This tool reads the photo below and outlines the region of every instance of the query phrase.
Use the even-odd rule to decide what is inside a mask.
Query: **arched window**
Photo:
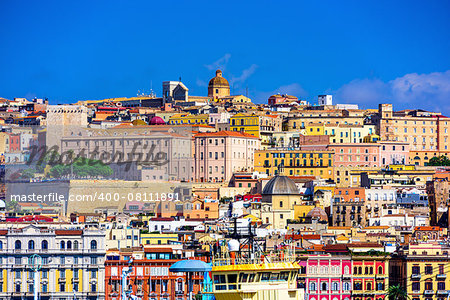
[[[354,271],[353,272],[354,274],[358,274],[358,268],[356,267],[354,267]]]
[[[315,282],[311,282],[310,285],[310,289],[311,291],[315,291],[316,289],[316,283]]]
[[[359,274],[362,274],[362,267],[359,267],[358,270]]]
[[[48,248],[48,242],[47,240],[43,240],[41,243],[41,249],[43,250],[47,250]]]
[[[369,282],[368,284],[367,282],[366,289],[370,291],[371,289],[372,291],[372,284]]]
[[[369,268],[367,267],[365,267],[365,274],[369,274]]]
[[[321,290],[324,291],[328,290],[328,286],[327,282],[322,282],[321,285]]]
[[[90,249],[93,250],[97,250],[97,244],[96,240],[92,240],[90,244]]]
[[[345,291],[349,291],[350,289],[350,283],[349,282],[345,282],[344,281],[343,288]]]
[[[34,250],[35,246],[35,244],[33,240],[30,240],[28,243],[28,249],[30,250]]]
[[[383,274],[383,269],[380,265],[378,269],[378,274]]]
[[[370,274],[373,274],[373,267],[370,267]]]
[[[20,250],[21,248],[21,241],[20,240],[16,240],[15,243],[15,250]]]
[[[69,241],[67,243],[67,249],[72,249],[72,243],[73,242]]]
[[[78,241],[74,241],[73,246],[74,250],[78,250],[79,246],[79,245]]]
[[[4,242],[0,241],[0,250],[3,249],[3,243]]]
[[[65,243],[66,242],[62,241],[60,243],[60,249],[65,249]]]
[[[346,275],[349,274],[349,267],[347,266],[344,267],[344,272]]]
[[[337,282],[333,282],[332,286],[332,290],[334,291],[338,291],[339,290],[339,286]]]

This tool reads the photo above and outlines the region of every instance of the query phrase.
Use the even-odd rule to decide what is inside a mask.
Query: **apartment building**
[[[291,150],[287,147],[286,150],[273,149],[263,150],[255,150],[254,170],[259,172],[268,174],[270,176],[278,174],[279,167],[282,166],[284,170],[284,174],[290,176],[303,176],[303,175],[319,177],[325,179],[334,179],[333,165],[334,161],[334,155],[333,151],[323,150],[318,150],[314,151],[310,150]]]
[[[393,258],[390,262],[391,275],[390,279],[393,284],[398,284],[406,289],[409,299],[416,300],[425,300],[432,299],[443,300],[448,299],[450,283],[450,278],[449,274],[450,266],[450,247],[441,244],[428,242],[430,243],[411,243],[407,249],[403,251]]]
[[[169,271],[170,266],[179,261],[185,259],[194,259],[205,261],[207,260],[203,252],[194,250],[184,250],[181,245],[156,245],[154,246],[140,247],[109,252],[106,256],[105,265],[105,282],[106,300],[117,300],[121,299],[122,285],[121,283],[123,270],[127,268],[132,269],[127,278],[130,286],[126,287],[128,294],[145,299],[186,299],[188,296],[188,289],[186,273],[174,273]],[[193,285],[192,287],[194,294],[198,293],[201,289],[201,284],[203,281],[203,273],[195,272],[192,276]]]
[[[354,227],[359,225],[362,226],[366,226],[366,221],[365,214],[366,210],[365,203],[365,188],[336,188],[334,192],[334,198],[332,201],[331,209],[332,213],[332,226],[350,226]]]
[[[50,227],[33,225],[26,225],[22,227],[12,226],[7,229],[0,230],[0,259],[1,263],[0,278],[0,299],[22,299],[33,296],[34,288],[38,289],[40,299],[47,300],[54,299],[67,300],[75,298],[80,299],[105,299],[104,290],[104,267],[105,245],[105,232],[96,226],[84,227],[66,226],[58,229],[54,226]],[[34,273],[31,267],[33,263],[32,255],[37,255],[39,264],[38,281],[34,281]]]
[[[400,141],[409,143],[410,147],[412,162],[420,165],[424,165],[434,156],[449,155],[450,147],[450,119],[438,113],[431,112],[420,110],[405,110],[394,112],[392,104],[380,104],[376,120],[378,133],[382,141]],[[437,154],[432,156],[431,153]]]
[[[228,182],[231,178],[234,172],[245,171],[252,171],[254,164],[254,154],[256,150],[260,148],[260,139],[255,136],[245,132],[225,131],[220,132],[202,133],[195,135],[195,147],[193,180],[199,182]]]
[[[253,113],[238,113],[230,117],[230,131],[237,131],[246,133],[251,134],[261,139],[261,144],[267,144],[269,143],[273,133],[282,131],[282,117],[278,115],[270,115],[261,114],[261,115]]]

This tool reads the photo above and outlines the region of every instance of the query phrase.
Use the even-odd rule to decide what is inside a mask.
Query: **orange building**
[[[177,298],[187,299],[188,291],[186,273],[174,273],[169,271],[170,266],[179,261],[185,259],[195,259],[207,262],[207,258],[202,250],[188,250],[176,249],[172,247],[167,247],[155,248],[151,247],[145,248],[129,248],[118,251],[111,252],[106,255],[105,266],[105,300],[117,300],[121,299],[122,285],[121,287],[122,270],[126,267],[131,267],[133,271],[129,274],[128,281],[132,294],[143,299],[179,299]],[[203,280],[203,274],[194,273],[193,278],[193,293],[196,294],[200,291]],[[129,262],[132,257],[133,259],[131,265]]]
[[[189,209],[184,210],[184,216],[188,219],[219,219],[219,202],[217,201],[212,202],[199,199],[194,199],[191,203]]]

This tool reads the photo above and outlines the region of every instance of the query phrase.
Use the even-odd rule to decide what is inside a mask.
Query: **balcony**
[[[437,274],[436,277],[436,279],[446,279],[447,275],[445,274]]]
[[[61,276],[58,280],[58,282],[64,282],[65,283],[66,282],[66,278],[61,278]]]
[[[450,292],[450,291],[446,290],[438,290],[437,293],[439,295],[448,295]]]
[[[421,274],[412,274],[411,277],[411,279],[417,279],[417,280],[421,279]]]
[[[424,293],[424,295],[433,295],[434,293],[434,291],[432,290],[425,290]]]

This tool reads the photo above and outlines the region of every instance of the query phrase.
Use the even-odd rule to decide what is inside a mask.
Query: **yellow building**
[[[141,233],[141,244],[144,245],[166,245],[171,244],[178,243],[178,234],[171,234],[151,233]]]
[[[325,128],[324,124],[316,123],[312,123],[312,124],[305,126],[305,132],[304,130],[305,135],[324,135],[325,129]]]
[[[450,285],[450,258],[447,254],[450,250],[447,246],[441,245],[437,243],[421,243],[417,244],[409,244],[409,250],[404,251],[406,255],[403,261],[399,260],[395,260],[392,262],[394,274],[391,275],[396,276],[400,275],[395,273],[402,273],[403,285],[406,281],[406,288],[409,298],[414,300],[439,299],[447,299],[447,295]],[[407,270],[403,272],[399,270]]]
[[[439,113],[420,110],[411,110],[393,111],[393,104],[379,104],[378,118],[377,120],[380,138],[384,141],[401,141],[409,143],[411,152],[419,151],[436,152],[441,151],[445,152],[450,151],[450,119],[443,116]]]
[[[306,218],[307,214],[313,209],[316,207],[313,205],[304,205],[296,204],[298,205],[294,205],[294,220],[302,219]]]
[[[410,151],[410,156],[409,154],[410,160],[410,164],[412,164],[420,166],[427,166],[431,158],[436,157],[445,156],[450,159],[450,151],[421,151],[415,150],[417,151]]]
[[[334,179],[333,165],[334,155],[334,151],[322,151],[292,150],[275,150],[270,149],[266,150],[256,150],[254,164],[256,171],[270,175],[274,175],[278,174],[278,166],[284,166],[284,174],[290,176],[313,176],[320,177],[324,179]]]
[[[330,143],[364,143],[364,138],[373,135],[376,131],[375,125],[350,124],[324,124],[324,134],[330,136]]]
[[[294,131],[307,128],[305,127],[314,124],[335,125],[343,124],[346,125],[363,125],[365,117],[369,112],[364,110],[352,110],[332,109],[327,110],[302,110],[296,113],[293,117],[289,117],[286,123],[285,131]]]
[[[201,125],[199,124],[207,125],[209,122],[209,116],[206,114],[193,115],[191,114],[183,113],[181,114],[176,114],[170,117],[168,124],[173,125]]]
[[[254,113],[251,114],[247,113],[240,113],[233,115],[230,119],[230,131],[236,131],[243,132],[251,134],[261,139],[261,144],[269,144],[272,138],[273,133],[282,131],[282,118],[278,115],[258,115]]]

